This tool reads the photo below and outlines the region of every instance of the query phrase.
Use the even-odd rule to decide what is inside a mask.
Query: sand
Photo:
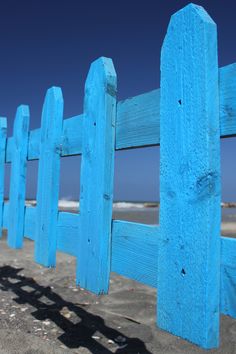
[[[156,316],[156,290],[112,273],[109,295],[97,297],[75,286],[75,258],[58,252],[56,269],[45,269],[33,261],[34,243],[26,239],[23,250],[12,250],[7,247],[5,237],[0,242],[0,354],[17,353],[21,354],[82,353],[128,353],[154,353],[176,354],[181,353],[207,353],[190,343],[160,330],[155,326]],[[236,353],[236,320],[222,315],[221,320],[221,344],[219,349],[207,351],[209,353]],[[137,221],[154,219],[155,210],[136,214]],[[224,224],[225,232],[231,234],[236,231],[234,220],[230,218],[230,222]],[[126,219],[134,218],[134,213],[131,211],[126,213]]]

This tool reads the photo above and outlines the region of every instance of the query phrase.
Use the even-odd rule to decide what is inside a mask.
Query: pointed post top
[[[20,119],[18,118],[22,116],[26,117],[24,116],[28,117],[29,115],[29,106],[27,105],[22,105],[24,104],[20,105],[17,108],[16,115],[16,119]]]
[[[60,128],[62,123],[61,119],[61,115],[63,111],[64,102],[61,88],[53,86],[47,90],[43,105],[42,115],[41,134],[46,128],[46,130],[52,128],[51,133],[54,134],[55,132],[57,125],[59,130]]]
[[[96,86],[99,82],[103,82],[106,88],[108,93],[112,96],[116,97],[116,84],[117,78],[115,69],[113,63],[112,59],[104,57],[99,57],[99,58],[92,62],[87,76],[85,87],[85,91],[90,88]]]
[[[161,229],[158,256],[158,323],[161,328],[201,346],[207,349],[217,347],[219,342],[220,239],[220,163],[219,94],[217,43],[217,32],[216,25],[202,7],[190,4],[172,16],[161,52],[160,132],[160,206],[160,224]]]
[[[202,28],[204,31],[204,28],[210,28],[215,31],[217,26],[213,20],[203,7],[192,3],[190,3],[172,15],[168,26],[167,33],[164,39],[162,50],[163,52],[163,46],[164,48],[169,37],[171,37],[173,32],[180,34],[179,28],[182,27],[182,35],[180,36],[185,36],[187,32],[193,30],[193,34],[197,27],[198,29]]]
[[[180,17],[178,16],[186,15],[190,17],[195,17],[197,21],[214,24],[215,26],[215,23],[208,13],[207,12],[203,7],[192,3],[189,3],[189,4],[179,10],[171,16],[171,18],[170,22],[175,21]]]
[[[25,133],[24,132],[28,131],[29,125],[30,114],[28,105],[21,105],[17,107],[17,109],[14,124],[13,133],[16,139],[21,139],[21,135]]]
[[[62,97],[62,91],[60,87],[52,86],[52,87],[48,89],[46,93],[45,100],[53,98],[57,100],[57,99],[61,99]]]

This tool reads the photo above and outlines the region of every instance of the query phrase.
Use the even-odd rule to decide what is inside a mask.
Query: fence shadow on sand
[[[0,268],[0,290],[5,291],[11,291],[18,296],[13,300],[19,304],[29,304],[37,310],[31,313],[37,320],[43,321],[47,319],[53,322],[64,331],[58,338],[64,345],[71,349],[82,347],[86,348],[93,353],[103,353],[105,354],[114,353],[96,340],[92,338],[95,332],[99,332],[109,340],[113,340],[119,347],[115,353],[151,353],[146,348],[144,342],[137,338],[129,338],[117,330],[107,326],[102,317],[94,315],[88,312],[83,308],[65,300],[50,288],[39,285],[33,278],[23,276],[18,273],[24,268],[15,268],[7,265]],[[61,314],[61,310],[65,307],[70,311],[74,312],[78,318],[78,323],[75,324]],[[125,343],[120,343],[116,340],[121,336],[126,338]],[[46,297],[51,303],[46,305],[41,299]],[[29,291],[22,288],[27,286],[33,290]]]

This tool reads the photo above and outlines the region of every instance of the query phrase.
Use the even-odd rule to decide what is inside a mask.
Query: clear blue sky
[[[40,127],[41,109],[46,89],[54,85],[62,87],[65,104],[65,118],[82,113],[84,84],[90,63],[99,56],[112,57],[118,77],[118,100],[123,99],[159,87],[160,50],[171,14],[186,5],[189,1],[128,1],[91,1],[87,0],[13,1],[0,2],[0,46],[1,50],[0,61],[0,115],[8,118],[8,136],[12,135],[12,128],[16,107],[22,103],[30,105],[31,116],[30,129]],[[159,147],[116,152],[115,171],[115,200],[159,200]],[[209,1],[196,1],[207,10],[218,25],[219,53],[219,65],[223,66],[236,61],[236,47],[235,43],[236,23],[235,19],[236,5],[234,1]],[[229,201],[236,201],[236,163],[234,159],[236,148],[236,138],[222,140],[222,200]],[[79,199],[79,183],[80,157],[68,157],[62,159],[61,170],[60,197]],[[36,197],[37,162],[28,162],[27,197]],[[9,166],[6,171],[6,185],[9,180]],[[8,185],[4,195],[8,196]]]

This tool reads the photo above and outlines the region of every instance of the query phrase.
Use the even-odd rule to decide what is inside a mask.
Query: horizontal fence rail
[[[13,136],[7,138],[7,118],[0,117],[0,227],[8,230],[7,242],[10,247],[21,248],[25,237],[34,241],[36,262],[49,267],[56,266],[56,252],[61,251],[77,258],[76,283],[96,294],[108,293],[110,270],[159,290],[157,307],[159,327],[205,348],[216,348],[219,344],[219,323],[220,313],[236,318],[236,239],[220,236],[220,203],[221,199],[220,158],[220,138],[236,137],[236,63],[219,69],[217,62],[217,26],[202,7],[190,4],[172,16],[164,42],[161,55],[161,88],[118,102],[116,100],[116,73],[111,59],[101,57],[92,63],[86,80],[83,114],[63,120],[63,96],[60,88],[53,87],[47,91],[43,107],[41,128],[29,131],[29,106],[17,107]],[[160,145],[160,225],[146,225],[112,219],[114,160],[115,150]],[[82,154],[80,213],[59,212],[58,208],[60,157]],[[26,161],[39,159],[37,202],[35,207],[25,206]],[[4,163],[11,163],[10,199],[4,202]]]
[[[115,149],[117,150],[156,145],[160,145],[160,88],[152,91],[118,102],[117,107],[116,132],[116,142]],[[220,133],[222,138],[236,135],[236,67],[236,63],[223,67],[219,70],[220,84]],[[78,155],[82,153],[82,126],[83,114],[68,119],[64,119],[63,123],[61,143],[60,145],[61,151],[61,156]],[[33,160],[39,159],[40,133],[40,128],[30,131],[29,136],[27,160]],[[11,161],[13,138],[11,137],[7,139],[6,163]]]
[[[156,288],[158,285],[157,281],[158,277],[157,257],[160,226],[142,224],[125,221],[114,220],[112,227],[112,241],[111,264],[111,270],[121,275],[152,287]],[[221,236],[221,313],[229,315],[236,318],[236,299],[235,295],[236,281],[236,243],[235,239]],[[57,250],[75,257],[78,255],[75,246],[78,242],[78,234],[80,226],[80,214],[65,212],[59,212],[57,223]],[[36,220],[36,207],[26,207],[24,219],[25,231],[25,238],[32,240],[35,239],[34,233]],[[9,203],[4,203],[3,228],[8,229],[9,221]]]

